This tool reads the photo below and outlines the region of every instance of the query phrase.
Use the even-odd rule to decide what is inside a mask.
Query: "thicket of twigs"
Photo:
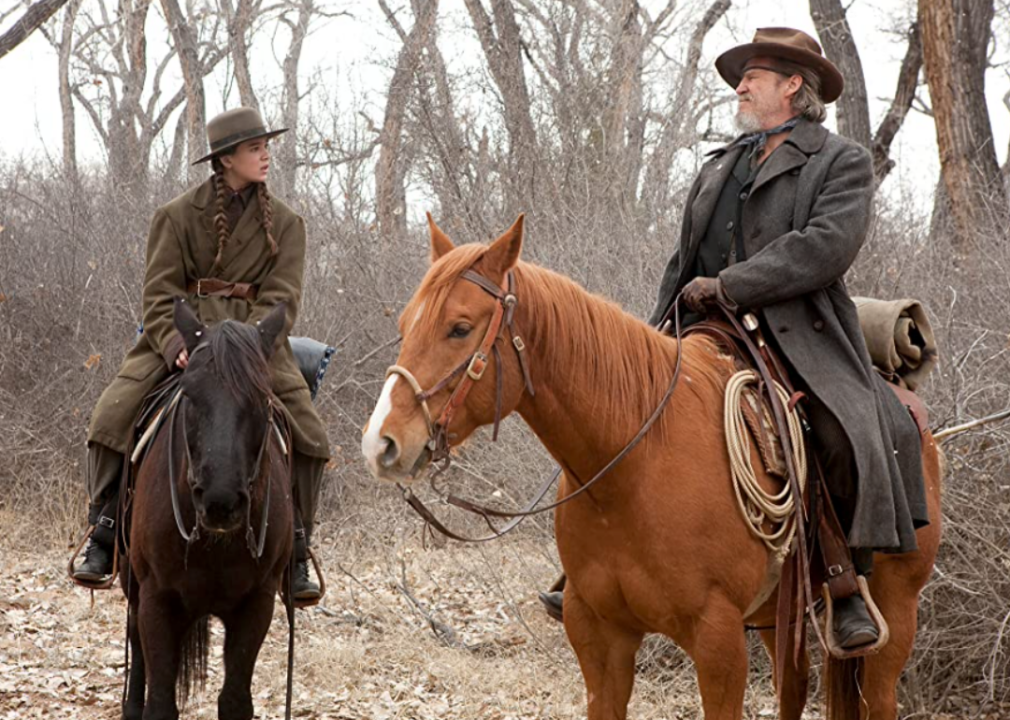
[[[87,418],[101,390],[112,378],[137,329],[147,222],[155,202],[126,204],[116,185],[100,174],[87,176],[77,185],[28,162],[0,167],[0,479],[0,501],[20,519],[18,528],[3,531],[21,547],[58,546],[80,529],[84,517],[83,464]],[[321,212],[310,202],[294,202],[306,216],[311,237],[305,299],[297,331],[340,345],[340,351],[318,400],[334,449],[323,516],[329,523],[360,523],[377,542],[413,522],[392,492],[370,481],[358,455],[360,432],[395,353],[396,317],[421,277],[427,261],[427,239],[422,227],[412,228],[397,242],[383,241],[371,227]],[[945,447],[949,461],[944,498],[945,531],[940,561],[923,598],[917,649],[903,683],[905,708],[925,712],[945,706],[965,711],[1010,695],[1009,585],[1010,485],[1008,430],[995,427],[955,439]],[[848,280],[853,294],[920,298],[931,312],[943,356],[942,366],[921,391],[931,409],[934,426],[948,425],[1003,408],[1010,397],[1006,309],[1010,304],[1008,249],[979,235],[973,247],[952,249],[941,238],[927,242],[927,222],[898,207],[879,206],[872,234]],[[577,278],[593,290],[617,299],[639,317],[647,312],[673,236],[599,211],[560,222],[549,207],[533,207],[526,247],[530,258]],[[487,497],[501,489],[503,501],[523,499],[550,468],[544,452],[519,422],[509,421],[497,446],[482,437],[469,444],[451,481],[472,496]],[[541,569],[556,562],[549,518],[529,522],[522,531],[543,544],[543,554],[528,560]],[[648,662],[680,663],[659,646],[649,646]],[[182,187],[153,189],[150,198],[166,199]],[[503,229],[513,218],[503,215],[494,221]]]

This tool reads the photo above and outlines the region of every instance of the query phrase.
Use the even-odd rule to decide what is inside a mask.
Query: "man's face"
[[[738,99],[738,110],[736,116],[736,126],[743,132],[755,132],[775,127],[791,115],[791,100],[801,81],[798,76],[789,77],[773,70],[774,59],[758,57],[748,61],[740,82],[736,88]]]

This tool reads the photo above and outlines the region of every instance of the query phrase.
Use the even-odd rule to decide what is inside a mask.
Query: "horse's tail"
[[[208,634],[209,616],[204,616],[195,621],[182,641],[180,664],[177,682],[177,697],[180,706],[185,706],[187,700],[194,687],[202,691],[205,685],[207,674],[208,646]]]
[[[824,684],[826,693],[825,704],[825,720],[860,720],[861,688],[864,664],[862,658],[839,660],[828,657],[825,664],[825,675]]]

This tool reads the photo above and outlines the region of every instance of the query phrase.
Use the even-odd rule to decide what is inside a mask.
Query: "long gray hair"
[[[801,86],[792,99],[792,107],[795,114],[815,123],[823,123],[827,115],[826,106],[821,97],[821,79],[812,69],[795,63],[780,59],[776,59],[776,65],[784,75],[799,75],[803,81]]]

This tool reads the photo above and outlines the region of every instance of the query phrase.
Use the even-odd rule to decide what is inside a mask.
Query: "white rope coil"
[[[796,509],[796,502],[788,480],[778,493],[769,493],[758,483],[751,460],[751,442],[742,407],[745,389],[759,384],[759,376],[753,370],[744,370],[732,376],[727,385],[724,408],[726,441],[730,459],[733,485],[740,510],[752,534],[763,541],[769,549],[776,553],[787,552],[793,540],[796,525],[793,519]],[[798,411],[794,408],[786,414],[794,467],[797,472],[801,490],[805,489],[807,474],[807,461],[801,424]],[[790,398],[784,388],[776,382],[774,388],[784,407],[788,407]],[[765,529],[766,524],[771,526],[770,530]]]

